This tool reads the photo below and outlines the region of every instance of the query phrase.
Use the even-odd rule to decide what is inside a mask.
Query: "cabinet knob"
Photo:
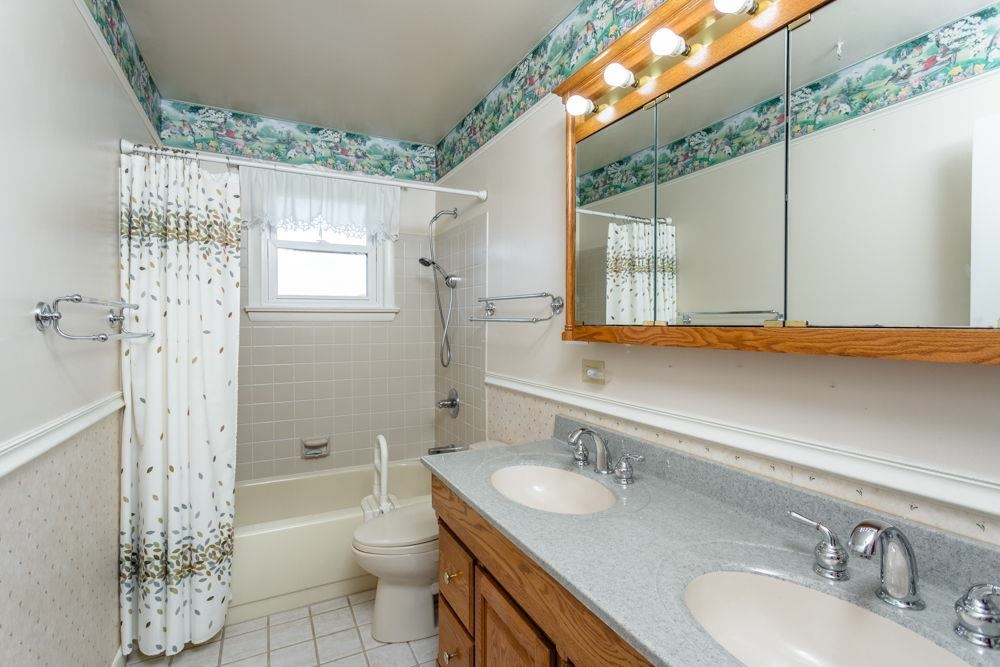
[[[451,660],[459,657],[460,651],[456,649],[454,652],[442,651],[441,659],[444,664],[450,664]]]
[[[461,571],[456,572],[452,573],[445,571],[443,574],[443,579],[446,584],[450,584],[453,580],[458,579],[461,575]]]

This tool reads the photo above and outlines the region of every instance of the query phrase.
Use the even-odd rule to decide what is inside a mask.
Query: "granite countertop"
[[[709,494],[697,484],[685,485],[682,472],[669,462],[685,456],[660,448],[638,449],[647,456],[647,463],[637,465],[635,484],[625,490],[607,477],[573,465],[570,447],[556,439],[519,445],[428,456],[421,460],[438,478],[655,665],[741,665],[703,630],[683,602],[686,584],[701,574],[721,570],[760,571],[842,598],[911,629],[973,665],[1000,666],[1000,652],[977,648],[952,634],[954,601],[974,581],[953,581],[921,569],[920,590],[928,609],[918,612],[897,610],[876,599],[880,561],[850,560],[850,581],[832,583],[812,573],[813,549],[821,535],[790,520],[776,507],[763,511],[752,502],[733,502],[740,495]],[[490,474],[504,466],[534,464],[575,471],[610,488],[620,500],[612,509],[593,515],[560,515],[531,509],[506,499],[490,485]],[[802,492],[759,478],[721,466],[700,462],[691,464],[716,476],[712,484],[731,489],[743,485],[744,493],[779,496],[779,501],[798,504],[784,509],[816,510]],[[824,516],[810,517],[828,524]]]

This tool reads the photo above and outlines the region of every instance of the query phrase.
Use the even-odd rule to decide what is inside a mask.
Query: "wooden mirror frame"
[[[566,114],[566,321],[562,340],[625,344],[879,358],[971,364],[1000,365],[1000,329],[942,328],[892,328],[804,327],[575,325],[576,229],[576,144],[599,130],[650,103],[755,44],[805,18],[814,11],[835,0],[777,0],[762,7],[762,11],[701,49],[696,62],[681,62],[593,115],[576,117]],[[653,63],[654,57],[648,46],[652,33],[664,26],[689,39],[709,26],[718,15],[711,0],[676,0],[661,5],[553,91],[565,100],[575,94],[594,99],[608,89],[602,77],[605,64],[616,61],[633,71],[641,71]]]

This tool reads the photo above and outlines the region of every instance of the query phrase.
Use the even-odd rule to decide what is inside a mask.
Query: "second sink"
[[[578,473],[544,466],[532,465],[515,465],[502,468],[493,473],[490,480],[494,488],[508,499],[525,506],[544,511],[563,514],[591,514],[610,509],[616,502],[616,496],[603,485]]]

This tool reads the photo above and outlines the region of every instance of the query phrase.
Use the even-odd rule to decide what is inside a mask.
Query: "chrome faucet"
[[[1000,649],[1000,585],[992,584],[978,584],[973,586],[956,602],[955,607],[958,620],[955,626],[955,633],[976,645],[992,649]]]
[[[850,578],[847,570],[848,562],[848,555],[834,532],[823,524],[814,521],[794,511],[789,510],[785,513],[791,518],[801,523],[811,527],[823,534],[825,539],[821,540],[814,548],[814,560],[813,571],[822,577],[836,581],[844,581]]]
[[[849,540],[848,547],[855,554],[865,559],[871,559],[875,552],[877,545],[881,549],[881,558],[880,589],[877,594],[878,598],[890,605],[904,609],[920,610],[925,608],[925,604],[919,595],[917,590],[918,574],[915,556],[912,546],[903,533],[895,527],[876,520],[860,522],[854,529]]]
[[[593,439],[595,446],[595,472],[602,474],[610,474],[612,470],[609,461],[607,446],[602,437],[590,428],[582,427],[573,431],[568,438],[569,445],[575,447],[574,458],[575,463],[580,466],[586,465],[589,460],[588,452],[582,442],[582,437],[587,434]]]

